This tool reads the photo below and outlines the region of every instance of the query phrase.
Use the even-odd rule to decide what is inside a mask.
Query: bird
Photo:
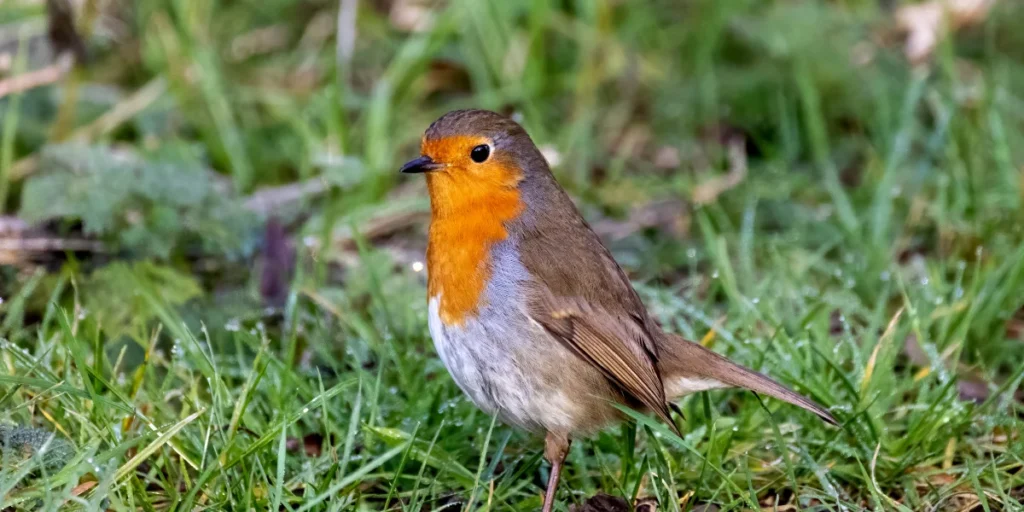
[[[679,435],[670,413],[677,398],[699,391],[737,387],[767,395],[811,411],[828,423],[839,425],[826,408],[759,373],[735,363],[705,347],[663,330],[652,318],[628,278],[553,175],[546,160],[524,128],[510,118],[488,110],[470,109],[450,111],[429,125],[421,139],[420,156],[402,165],[399,172],[425,175],[431,208],[426,250],[428,326],[436,351],[455,383],[476,406],[508,424],[544,436],[544,457],[551,466],[541,511],[552,511],[561,472],[572,438],[590,435],[625,418],[618,406],[655,414]]]

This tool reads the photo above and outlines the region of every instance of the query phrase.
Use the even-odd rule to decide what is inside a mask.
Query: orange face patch
[[[524,174],[508,159],[493,150],[488,159],[480,164],[469,158],[473,147],[491,142],[483,137],[455,136],[434,140],[423,140],[422,153],[445,167],[426,175],[430,195],[432,216],[427,251],[429,298],[440,296],[439,315],[445,325],[462,325],[466,319],[476,314],[482,305],[484,289],[491,276],[490,247],[508,237],[505,223],[517,217],[524,208],[516,186]]]

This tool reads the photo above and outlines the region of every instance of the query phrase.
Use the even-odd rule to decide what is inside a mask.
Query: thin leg
[[[551,464],[551,468],[543,505],[542,512],[551,512],[553,507],[556,492],[560,477],[560,473],[571,442],[565,434],[558,434],[549,432],[545,439],[545,446],[544,455],[547,461]]]

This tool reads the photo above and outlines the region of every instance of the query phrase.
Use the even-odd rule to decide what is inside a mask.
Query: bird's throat
[[[509,236],[506,224],[521,214],[524,207],[519,193],[515,188],[499,187],[475,187],[451,183],[446,176],[428,176],[432,216],[429,232],[427,253],[429,298],[439,297],[439,317],[446,326],[462,326],[467,319],[475,316],[484,305],[484,293],[492,272],[491,248]]]

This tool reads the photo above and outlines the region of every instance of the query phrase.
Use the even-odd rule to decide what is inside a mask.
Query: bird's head
[[[436,216],[473,206],[486,207],[489,201],[519,201],[518,186],[532,174],[549,172],[546,164],[530,137],[519,124],[501,115],[487,110],[458,110],[446,114],[431,124],[424,134],[421,143],[421,156],[406,163],[400,170],[404,173],[426,173],[431,197],[432,210]]]

